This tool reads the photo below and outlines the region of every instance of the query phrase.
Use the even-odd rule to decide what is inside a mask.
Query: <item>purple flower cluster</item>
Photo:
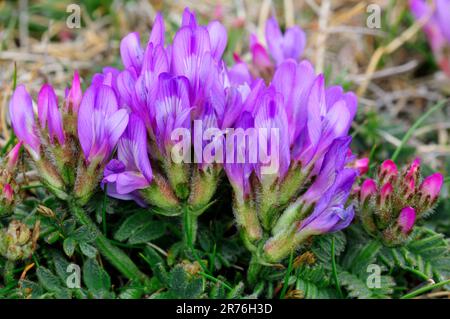
[[[103,181],[107,186],[108,195],[123,199],[133,199],[143,204],[148,203],[162,208],[166,214],[180,214],[180,203],[186,200],[192,207],[200,209],[209,203],[214,193],[220,169],[215,165],[188,165],[181,163],[174,163],[171,159],[173,149],[177,141],[171,137],[176,129],[193,129],[194,134],[202,134],[207,128],[220,128],[229,127],[233,125],[242,103],[239,88],[231,84],[222,56],[227,43],[227,34],[225,28],[218,22],[214,21],[205,26],[199,25],[194,14],[187,9],[184,12],[180,29],[176,33],[171,44],[165,44],[165,28],[162,16],[158,14],[154,22],[153,28],[145,48],[141,47],[138,33],[131,33],[121,41],[120,49],[124,70],[120,71],[106,68],[102,74],[96,76],[95,81],[101,82],[103,78],[110,76],[121,107],[131,112],[130,121],[127,129],[119,142],[117,157],[107,165]],[[192,127],[193,120],[201,120],[202,124],[197,133]]]
[[[118,107],[117,98],[111,86],[105,78],[105,83],[95,84],[88,88],[83,96],[79,76],[75,73],[71,89],[67,89],[63,107],[59,107],[58,99],[53,88],[46,83],[40,90],[37,99],[37,120],[32,98],[22,84],[17,87],[10,102],[10,117],[16,135],[30,155],[44,184],[60,198],[66,200],[73,193],[75,198],[83,204],[88,200],[97,186],[104,166],[113,152],[120,137],[128,125],[128,112]],[[80,146],[84,156],[79,157]]]
[[[163,17],[158,14],[147,44],[142,48],[138,33],[131,33],[121,41],[120,51],[124,68],[120,70],[108,67],[94,77],[83,95],[77,73],[60,109],[52,86],[45,85],[38,94],[36,119],[32,99],[22,85],[14,93],[10,106],[11,120],[17,136],[33,159],[45,184],[63,200],[73,195],[84,204],[100,181],[111,197],[134,200],[140,204],[156,206],[156,211],[166,215],[180,215],[187,206],[193,220],[212,202],[223,167],[234,191],[234,212],[249,249],[263,251],[262,258],[267,261],[279,261],[310,236],[339,230],[349,225],[354,215],[353,208],[346,203],[358,171],[354,166],[354,157],[348,152],[351,139],[348,132],[357,108],[357,98],[352,92],[347,93],[339,86],[326,86],[324,76],[316,75],[310,62],[298,60],[305,46],[305,33],[298,27],[289,28],[283,35],[274,17],[268,21],[266,31],[268,51],[252,36],[250,46],[254,62],[248,65],[241,61],[228,69],[222,58],[227,42],[227,30],[218,22],[212,22],[205,26],[199,25],[194,14],[186,8],[181,25],[171,43],[166,43]],[[181,129],[189,131],[189,143],[182,151],[194,151],[194,163],[173,161],[173,154],[183,143],[182,135],[173,134]],[[213,159],[223,157],[224,161],[208,161],[194,150],[198,148],[209,150]],[[232,139],[224,139],[229,129],[234,129]],[[203,138],[199,145],[194,141],[199,135]],[[195,239],[195,223],[190,226]]]
[[[266,26],[266,37],[268,51],[252,36],[250,40],[250,47],[253,57],[252,64],[248,65],[240,60],[229,70],[238,83],[251,89],[242,96],[244,106],[234,126],[250,132],[253,127],[256,131],[277,128],[278,143],[259,143],[259,148],[267,149],[269,154],[277,154],[278,170],[274,173],[267,173],[267,165],[261,161],[254,164],[248,162],[225,164],[225,171],[234,190],[234,209],[237,220],[243,231],[249,248],[255,251],[263,250],[262,258],[268,261],[279,261],[310,236],[339,230],[349,225],[354,215],[353,208],[346,203],[359,170],[352,167],[355,159],[348,151],[351,138],[347,135],[357,109],[357,98],[352,92],[345,93],[340,86],[326,87],[324,76],[315,74],[313,67],[307,60],[298,61],[305,44],[305,35],[299,27],[288,28],[283,36],[275,19],[271,17]],[[260,240],[269,237],[265,242]]]

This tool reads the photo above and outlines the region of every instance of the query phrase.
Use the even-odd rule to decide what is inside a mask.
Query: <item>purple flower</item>
[[[24,85],[19,85],[14,92],[9,105],[9,113],[14,131],[19,140],[23,142],[25,147],[32,157],[37,161],[40,157],[40,140],[38,136],[38,131],[35,120],[35,115],[33,109],[32,99],[26,90]]]
[[[287,29],[284,35],[283,35],[276,19],[273,17],[266,22],[265,35],[271,56],[273,57],[277,65],[279,65],[287,59],[292,59],[297,60],[303,52],[306,44],[306,36],[303,30],[296,26]]]
[[[314,173],[320,169],[321,163],[326,152],[334,140],[347,135],[352,121],[356,111],[356,98],[354,94],[339,94],[335,91],[325,90],[324,79],[323,75],[319,75],[314,81],[309,93],[306,105],[306,110],[307,116],[306,123],[302,131],[298,134],[298,138],[294,142],[292,155],[295,160],[301,162],[303,167],[314,167]]]
[[[424,19],[429,18],[424,26],[424,31],[426,34],[431,47],[438,63],[445,72],[450,76],[450,58],[448,54],[448,48],[450,44],[450,0],[434,0],[434,12],[431,12],[432,8],[425,0],[409,0],[410,9],[416,19]]]
[[[128,112],[124,109],[119,109],[116,96],[112,88],[104,84],[96,86],[92,86],[87,89],[83,97],[78,114],[78,137],[87,163],[91,163],[98,164],[107,162],[113,150],[128,124]]]
[[[203,113],[203,106],[207,94],[213,83],[213,78],[218,71],[214,69],[215,63],[211,55],[211,46],[208,31],[202,27],[198,27],[194,28],[185,26],[180,29],[176,34],[174,38],[172,52],[172,66],[174,75],[184,76],[188,78],[190,85],[190,93],[191,103],[195,108],[195,112],[197,116]]]
[[[38,97],[38,115],[41,129],[49,128],[48,129],[50,140],[53,144],[55,137],[60,145],[64,145],[65,140],[62,120],[62,116],[58,108],[58,102],[57,98],[53,89],[50,85],[46,84],[41,88]]]
[[[341,137],[343,138],[336,139],[330,147],[325,156],[321,169],[314,182],[308,189],[302,197],[303,201],[309,204],[313,204],[319,201],[323,194],[333,187],[341,171],[343,171],[346,161],[347,153],[346,151],[350,145],[351,139],[350,137]]]
[[[304,61],[298,63],[290,59],[283,62],[276,70],[272,82],[277,92],[282,93],[284,100],[284,107],[288,118],[289,136],[289,143],[292,145],[299,135],[304,129],[307,123],[308,116],[307,103],[310,93],[311,88],[316,76],[315,75],[313,67],[308,61]]]
[[[208,24],[207,29],[210,38],[211,52],[212,56],[216,61],[220,61],[220,60],[225,49],[227,44],[227,33],[225,28],[219,21],[213,21]]]
[[[239,129],[244,138],[239,139],[237,134],[228,142],[233,143],[233,149],[226,153],[226,163],[224,166],[225,171],[239,201],[246,199],[248,199],[251,190],[250,185],[250,181],[249,179],[254,167],[252,163],[250,163],[249,148],[251,136],[249,134],[254,127],[254,119],[249,112],[243,112],[237,121],[234,127],[237,133]],[[244,135],[247,131],[247,136]]]
[[[267,167],[266,159],[260,157],[264,154],[271,158],[276,160],[276,163],[268,163],[275,164],[277,171],[275,175],[282,179],[285,175],[290,165],[290,155],[287,118],[283,103],[283,96],[275,92],[274,88],[269,88],[261,95],[257,102],[258,107],[255,113],[255,127],[258,132],[259,163],[256,166],[256,172],[261,181],[265,179],[264,167]],[[276,133],[274,136],[272,133]]]
[[[133,68],[136,73],[140,73],[142,66],[143,56],[144,52],[140,44],[139,34],[136,32],[134,32],[129,34],[121,40],[120,47],[120,51],[122,60],[125,68]]]
[[[147,150],[147,143],[146,130],[143,121],[137,116],[131,113],[128,125],[118,144],[117,158],[110,161],[105,168],[103,182],[108,184],[107,191],[110,196],[121,199],[130,199],[137,200],[139,197],[136,191],[148,187],[152,180],[152,169],[149,160]]]
[[[252,60],[256,73],[267,80],[271,78],[275,68],[280,66],[284,62],[290,59],[294,61],[298,61],[304,50],[306,43],[306,37],[304,31],[297,26],[292,27],[287,29],[284,35],[283,35],[276,19],[273,17],[266,22],[265,31],[265,37],[268,48],[268,52],[266,49],[257,39],[256,35],[252,34],[250,37],[250,41],[249,45],[252,56]],[[272,61],[270,57],[275,61],[275,66]]]
[[[152,127],[155,125],[154,120],[155,116],[153,103],[155,102],[157,92],[159,75],[169,71],[169,61],[167,51],[160,45],[155,46],[151,42],[147,47],[144,56],[145,57],[142,72],[138,77],[135,84],[135,97],[136,95],[135,103],[132,99],[129,103],[131,103],[130,108],[135,113],[140,115],[146,125],[147,129],[152,130]],[[126,97],[129,93],[124,92],[125,87],[122,87],[120,92],[122,96]],[[127,76],[129,80],[129,85],[133,84],[132,76]]]
[[[315,235],[341,230],[349,225],[353,219],[354,215],[354,209],[350,206],[345,209],[345,204],[349,195],[351,188],[357,177],[357,171],[353,169],[344,169],[339,172],[334,183],[330,189],[324,193],[316,205],[311,215],[301,222],[297,232],[303,232]]]
[[[155,115],[155,121],[154,132],[156,141],[165,156],[170,156],[170,152],[173,145],[171,138],[171,135],[174,130],[178,128],[190,128],[190,112],[191,110],[189,100],[189,83],[186,77],[182,76],[172,76],[168,73],[162,73],[159,77],[158,84],[158,88],[154,105],[154,109],[152,113]]]

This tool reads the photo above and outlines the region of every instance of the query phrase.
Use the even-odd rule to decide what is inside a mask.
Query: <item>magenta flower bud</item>
[[[429,198],[432,202],[436,200],[440,192],[443,182],[443,175],[440,173],[435,173],[425,178],[420,186],[420,190],[425,198]]]
[[[78,114],[79,107],[82,99],[82,92],[80,80],[79,75],[77,71],[75,71],[74,74],[72,82],[72,86],[68,92],[66,98],[66,111],[72,110],[73,115],[74,114]]]
[[[18,143],[11,149],[6,158],[7,158],[6,169],[7,171],[12,172],[15,168],[18,162],[19,158],[20,150],[23,143],[21,141]]]
[[[37,129],[35,119],[35,115],[33,109],[32,99],[26,90],[24,85],[19,85],[14,92],[9,105],[9,111],[12,124],[15,133],[19,140],[23,142],[25,147],[32,157],[37,161],[40,157],[40,140],[37,133]]]
[[[414,209],[414,208],[408,206],[402,209],[399,216],[397,221],[403,234],[407,235],[408,234],[412,231],[416,218],[416,213]]]
[[[266,50],[262,44],[258,42],[256,35],[252,34],[250,37],[250,52],[251,50],[253,64],[260,70],[269,69],[273,67],[273,65],[268,54]]]
[[[385,183],[387,184],[383,185],[380,191],[380,205],[383,206],[384,206],[386,202],[390,197],[393,192],[393,186],[390,184],[392,183]]]
[[[420,166],[420,158],[416,158],[411,164],[408,168],[406,174],[405,178],[408,179],[408,178],[412,178],[415,180],[417,180],[419,176]]]
[[[368,172],[369,166],[369,158],[360,158],[362,159],[357,159],[355,162],[354,167],[358,170],[360,175],[363,175]]]
[[[385,181],[390,182],[393,178],[394,180],[396,179],[398,174],[398,170],[396,165],[392,160],[388,159],[383,162],[380,167],[380,174],[379,172],[380,177],[380,181],[384,182]]]
[[[377,190],[377,186],[374,180],[372,179],[366,179],[362,184],[360,190],[360,199],[363,204],[365,202],[367,198],[369,198],[374,194],[375,194]]]
[[[408,198],[414,194],[416,190],[416,180],[412,177],[406,177],[402,182],[402,194],[404,198]]]
[[[64,145],[65,140],[63,128],[62,117],[60,112],[58,108],[58,103],[56,95],[53,89],[50,85],[46,84],[41,88],[38,97],[38,115],[41,129],[48,128],[49,137],[51,143],[55,143],[54,142],[55,137],[60,145]]]

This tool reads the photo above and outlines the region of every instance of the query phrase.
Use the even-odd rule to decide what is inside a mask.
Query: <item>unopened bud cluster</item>
[[[18,221],[13,220],[9,225],[7,229],[0,229],[0,255],[7,259],[11,261],[15,261],[22,260],[29,258],[33,253],[36,248],[36,242],[39,236],[40,226],[39,228],[39,223],[35,224],[34,229],[30,230],[26,225]]]
[[[407,167],[400,172],[395,163],[391,160],[384,161],[379,168],[376,179],[368,179],[364,180],[359,189],[358,196],[360,218],[363,225],[367,232],[375,237],[379,237],[386,245],[391,246],[403,244],[408,238],[413,229],[414,225],[421,219],[425,217],[432,212],[433,207],[436,205],[443,180],[442,174],[436,173],[424,178],[421,177],[420,168],[420,160],[416,159]]]

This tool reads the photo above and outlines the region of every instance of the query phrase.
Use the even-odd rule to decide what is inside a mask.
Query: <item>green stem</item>
[[[230,291],[234,290],[233,289],[232,287],[223,281],[208,274],[204,272],[200,271],[199,274],[208,279],[214,282],[222,284],[224,287]]]
[[[106,237],[107,233],[107,229],[106,216],[107,196],[107,184],[105,184],[103,201],[102,210],[102,219],[103,233]]]
[[[194,247],[193,242],[193,234],[196,234],[197,224],[197,217],[193,215],[189,209],[188,205],[183,205],[183,240],[188,249],[190,250],[194,257],[201,267],[204,272],[207,273],[208,269],[198,255]]]
[[[4,281],[5,286],[6,286],[11,283],[14,282],[14,272],[15,262],[10,260],[6,260],[4,267],[3,273]]]
[[[195,242],[197,233],[198,223],[197,224],[198,217],[189,209],[188,205],[185,205],[183,209],[183,239],[185,244],[189,246],[193,246]]]
[[[290,254],[288,268],[285,275],[283,287],[280,295],[280,299],[284,299],[286,292],[288,288],[289,283],[289,279],[291,274],[293,263],[293,249]]]
[[[247,280],[249,283],[249,284],[253,286],[256,285],[259,274],[262,268],[262,265],[260,264],[258,259],[256,255],[254,254],[253,254],[250,261],[249,267],[247,273]]]
[[[408,141],[412,136],[415,130],[433,113],[444,106],[446,104],[447,100],[443,100],[437,103],[418,119],[410,128],[406,133],[401,141],[400,145],[397,148],[393,154],[391,158],[394,162],[396,160],[400,153],[403,147]]]
[[[343,294],[340,286],[338,277],[336,264],[335,253],[335,239],[333,236],[331,246],[332,265],[332,272],[336,287],[337,290],[339,294],[340,298],[343,298]]]
[[[113,245],[99,230],[96,225],[79,205],[73,200],[69,200],[68,202],[71,212],[80,223],[91,229],[96,235],[96,241],[95,239],[96,246],[101,255],[105,257],[112,265],[126,277],[131,280],[136,281],[144,282],[148,281],[148,277],[142,273],[130,258],[119,248]]]
[[[448,280],[447,280],[434,284],[420,288],[401,297],[401,299],[409,299],[417,296],[422,294],[426,292],[434,289],[439,288],[445,285],[450,284],[450,279]]]

